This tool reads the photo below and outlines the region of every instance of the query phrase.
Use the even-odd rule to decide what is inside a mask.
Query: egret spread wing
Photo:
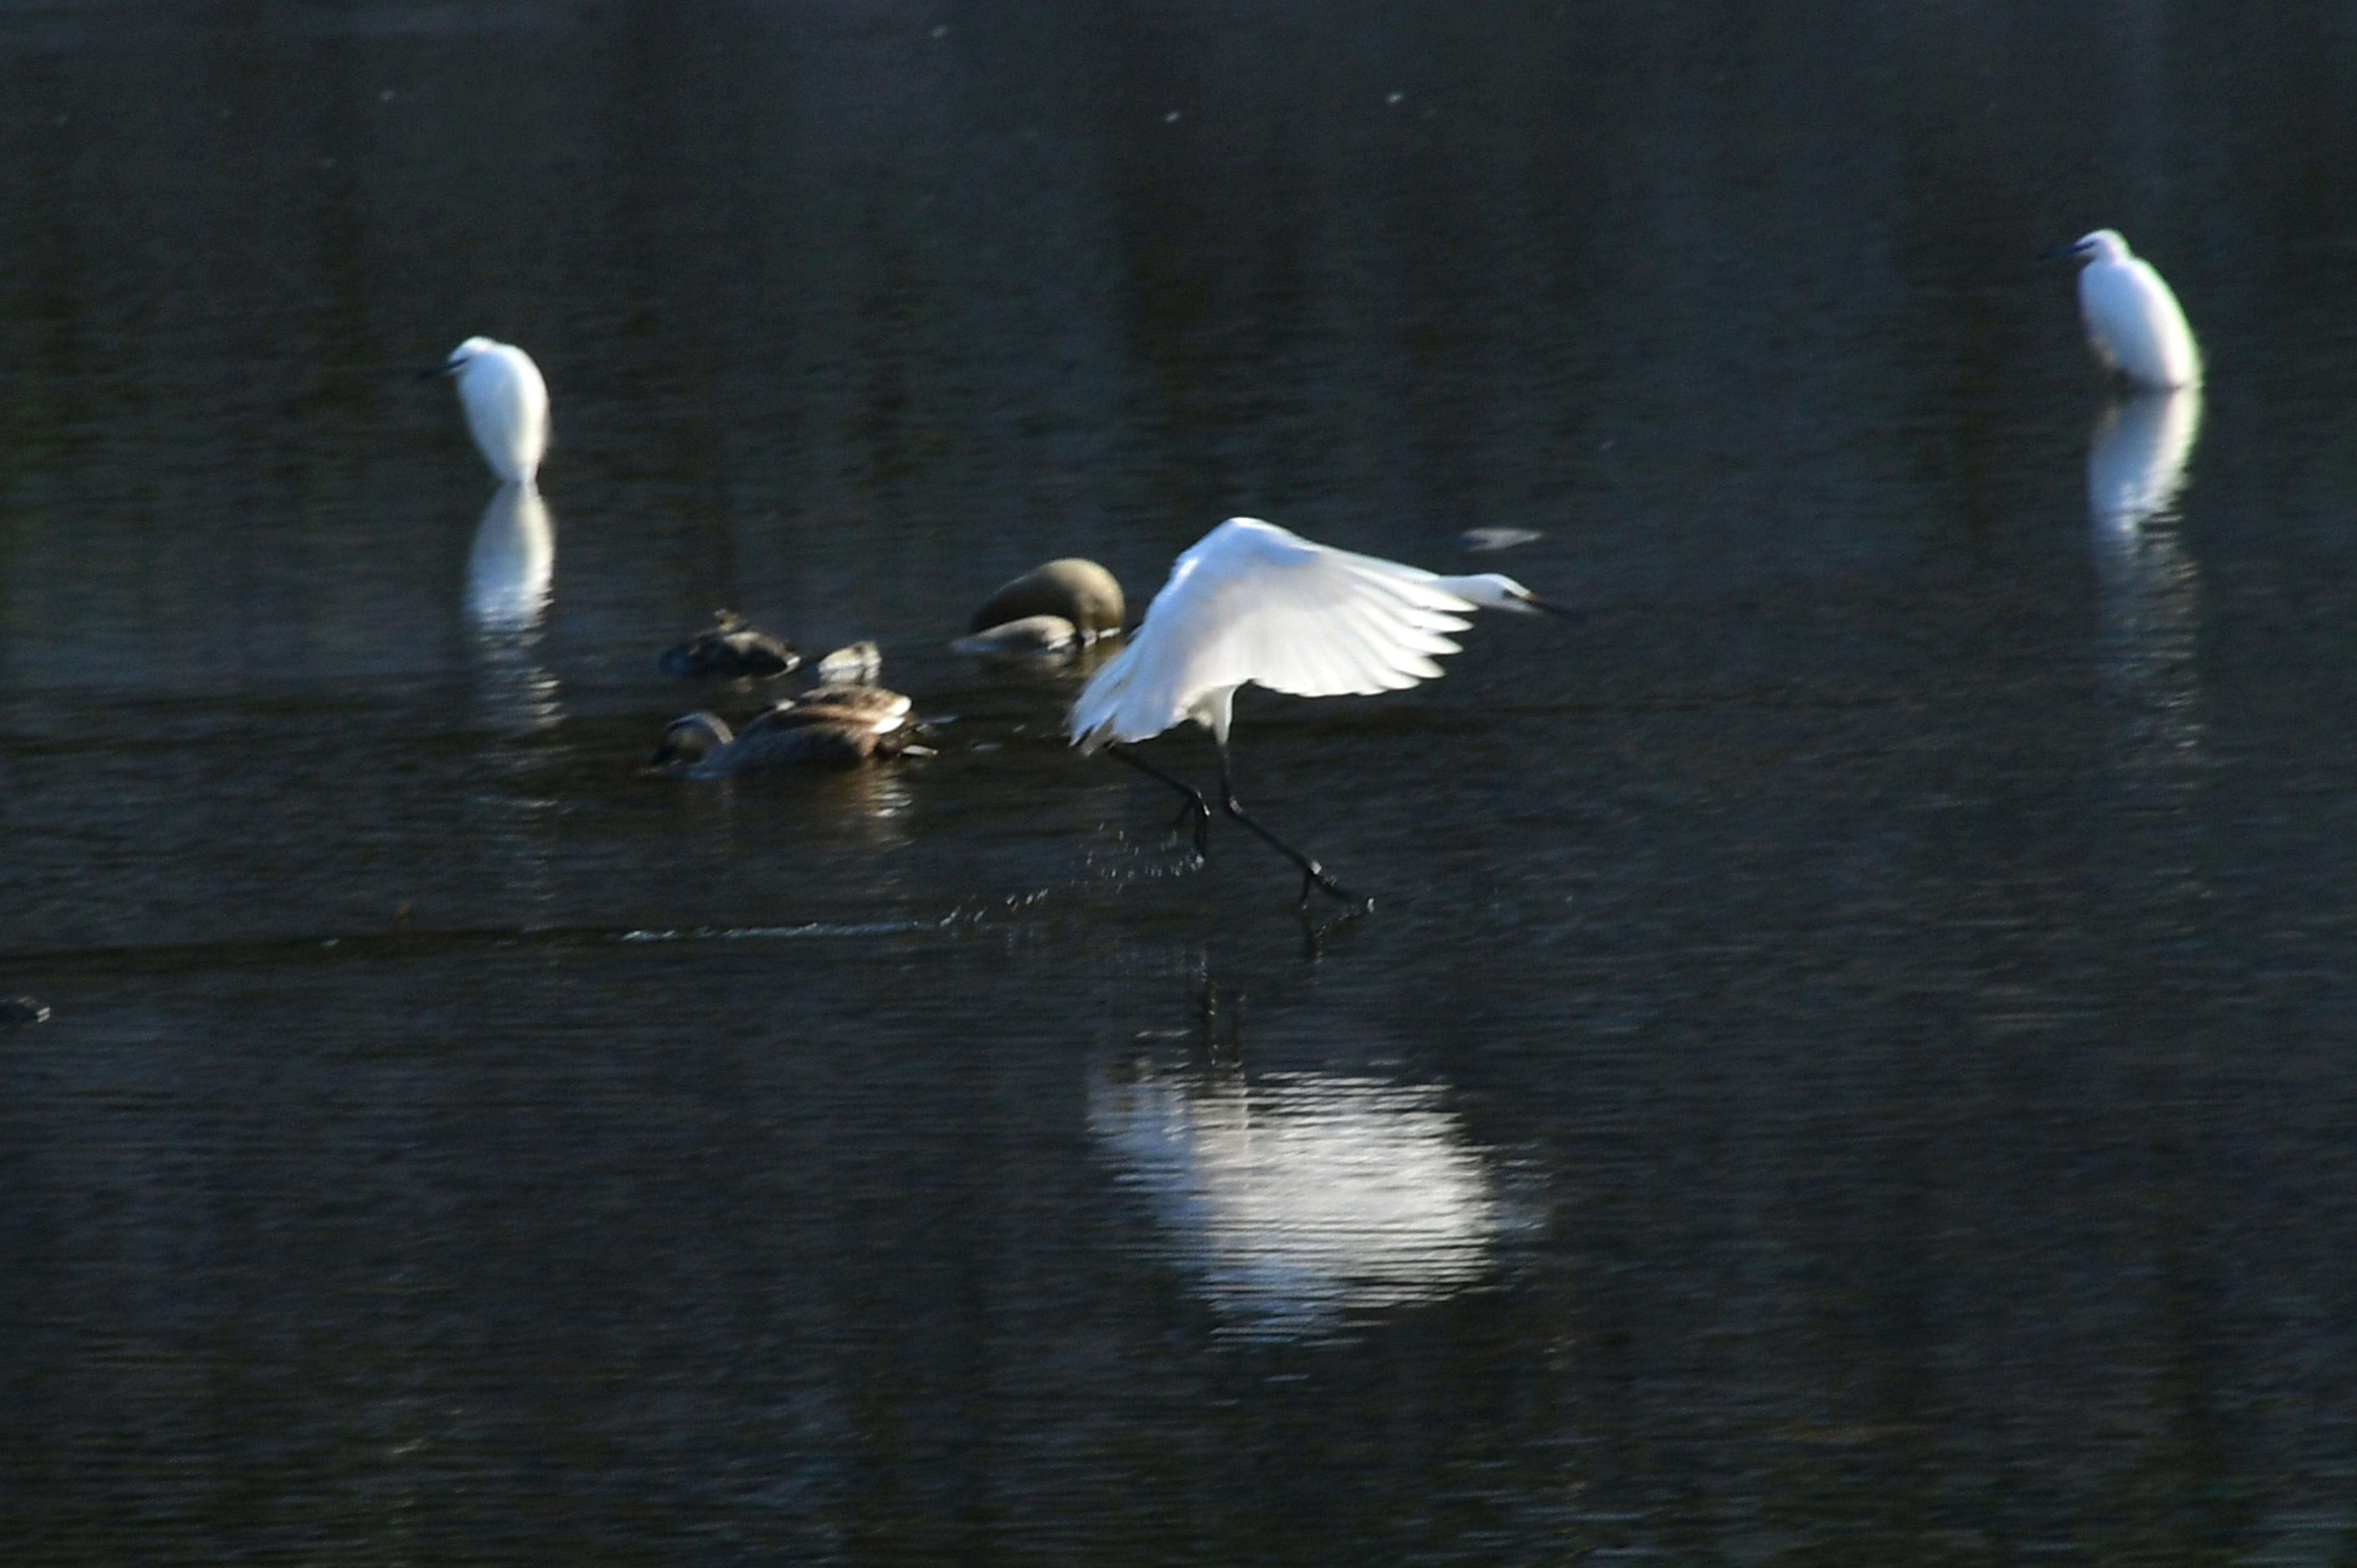
[[[1442,673],[1434,658],[1458,650],[1447,633],[1462,630],[1473,605],[1415,569],[1316,544],[1280,528],[1250,519],[1232,519],[1182,554],[1127,647],[1098,673],[1074,704],[1070,733],[1083,744],[1143,739],[1189,717],[1211,722],[1211,704],[1247,682],[1303,697],[1403,689]]]

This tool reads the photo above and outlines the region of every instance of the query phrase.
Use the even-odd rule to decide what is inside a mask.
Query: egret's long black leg
[[[1186,798],[1187,802],[1173,827],[1174,832],[1191,820],[1197,854],[1200,857],[1208,859],[1208,831],[1211,814],[1210,805],[1201,793],[1182,781],[1141,758],[1118,743],[1108,743],[1103,749],[1116,758],[1175,789]]]
[[[1372,909],[1373,901],[1344,887],[1332,878],[1316,859],[1287,843],[1244,811],[1232,787],[1227,747],[1220,745],[1222,803],[1226,813],[1292,861],[1305,875],[1299,902],[1306,909],[1313,886],[1339,900]]]

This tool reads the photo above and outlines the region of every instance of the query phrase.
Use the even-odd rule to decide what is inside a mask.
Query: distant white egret
[[[2117,231],[2104,229],[2090,232],[2060,252],[2086,260],[2078,280],[2080,305],[2092,347],[2106,367],[2147,389],[2164,390],[2198,385],[2203,377],[2201,356],[2179,305],[2169,285],[2150,264],[2135,255]]]
[[[1207,850],[1210,807],[1202,794],[1125,748],[1189,720],[1210,729],[1219,750],[1222,810],[1302,869],[1304,905],[1313,886],[1347,903],[1372,904],[1339,885],[1318,862],[1245,814],[1232,787],[1228,745],[1234,693],[1246,683],[1309,697],[1401,690],[1443,673],[1435,658],[1459,650],[1447,634],[1464,629],[1473,608],[1577,615],[1543,601],[1512,578],[1494,574],[1451,576],[1318,544],[1263,521],[1234,517],[1181,554],[1126,647],[1092,677],[1074,703],[1069,721],[1070,738],[1086,753],[1103,749],[1185,794],[1199,852]]]
[[[519,348],[479,336],[468,338],[454,349],[446,362],[421,374],[427,379],[454,375],[470,433],[488,464],[503,482],[532,482],[544,453],[550,431],[548,397],[544,378],[531,357]]]

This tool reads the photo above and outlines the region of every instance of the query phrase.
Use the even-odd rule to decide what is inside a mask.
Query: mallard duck
[[[1059,659],[1098,639],[1121,634],[1126,604],[1119,582],[1102,565],[1082,558],[1063,558],[1047,563],[1001,586],[972,618],[968,637],[952,645],[956,650],[996,659]]]
[[[683,677],[765,678],[789,672],[799,667],[802,657],[791,642],[759,630],[729,609],[717,610],[714,626],[662,653],[658,665],[666,673]]]
[[[874,685],[839,684],[820,686],[780,703],[735,732],[719,715],[699,711],[676,719],[667,727],[647,770],[700,779],[777,768],[844,768],[897,757],[911,749],[915,727],[909,697]]]
[[[819,660],[811,671],[813,679],[820,686],[839,685],[871,686],[881,675],[881,655],[879,646],[872,640],[863,640],[834,650]]]
[[[1060,615],[1037,614],[992,626],[952,644],[952,650],[987,660],[1009,662],[1062,659],[1077,651],[1082,645],[1082,636],[1073,623]]]

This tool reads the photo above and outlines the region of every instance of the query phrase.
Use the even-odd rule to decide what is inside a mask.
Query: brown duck
[[[755,770],[787,768],[846,768],[894,757],[913,749],[915,726],[909,697],[870,685],[836,684],[816,687],[759,715],[737,733],[716,714],[699,711],[674,720],[666,729],[648,771],[694,778],[725,777]]]
[[[730,609],[717,610],[714,626],[662,653],[658,663],[664,673],[683,677],[765,678],[791,671],[801,664],[801,655],[791,643],[756,628]]]

